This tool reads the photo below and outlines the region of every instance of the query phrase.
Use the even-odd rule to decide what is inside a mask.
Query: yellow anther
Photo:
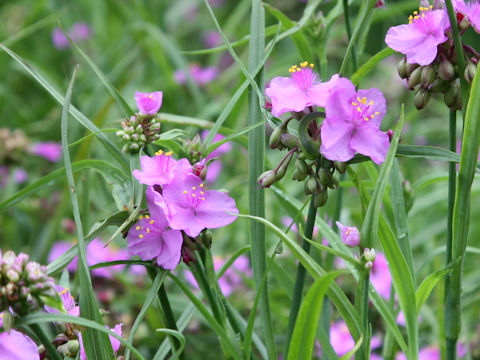
[[[143,240],[144,236],[143,234],[139,234],[138,236],[141,240],[142,238]]]
[[[185,191],[184,189],[183,194],[187,194],[188,193],[186,189]]]
[[[357,107],[357,111],[360,112],[362,111],[360,107]]]
[[[365,116],[364,119],[365,121],[369,121],[369,118]]]
[[[365,98],[367,97],[363,97],[362,99],[362,103],[365,104],[366,104],[367,99]]]
[[[312,63],[310,63],[309,66],[310,68],[314,68],[314,64]]]
[[[151,95],[146,96],[150,99],[153,99],[153,96]]]
[[[373,113],[376,115],[377,115],[381,114],[378,112]]]
[[[202,183],[198,186],[203,187],[204,187],[204,184]]]
[[[149,215],[145,215],[146,220],[147,219],[150,219],[150,216]]]
[[[373,113],[372,115],[369,116],[373,119],[375,116]]]
[[[154,220],[150,220],[149,222],[150,224],[154,224],[156,222]]]
[[[425,13],[422,13],[422,18],[425,18]]]
[[[301,68],[296,68],[297,73],[298,72],[301,72]]]
[[[169,151],[164,154],[167,156],[171,156],[173,153],[173,151]]]
[[[308,61],[303,61],[305,62],[300,63],[300,66],[303,68],[308,66],[309,65]]]
[[[418,14],[418,11],[413,11],[413,14],[416,15]]]
[[[355,102],[350,103],[354,106],[357,106],[359,104]]]
[[[157,155],[163,155],[164,153],[164,151],[163,150],[159,150],[154,154]]]
[[[289,70],[287,70],[291,73],[294,73],[295,71],[295,69],[293,68],[289,68]]]
[[[142,215],[140,217],[139,215],[139,220],[141,220],[145,217]]]
[[[66,288],[60,292],[59,295],[62,295],[68,292],[68,289]]]
[[[149,233],[150,233],[150,229],[148,228],[146,228],[146,232]]]
[[[204,195],[204,191],[200,191],[200,194],[203,195]]]
[[[357,101],[361,102],[362,101],[361,98],[357,97]]]
[[[203,200],[201,201],[205,200],[205,197],[203,197],[199,199]]]
[[[140,226],[137,225],[135,229],[138,230],[140,230]]]
[[[195,197],[197,195],[193,194],[192,193],[192,197]]]
[[[374,104],[374,102],[375,101],[371,100],[368,105],[370,106]]]
[[[196,190],[196,187],[194,186],[193,185],[192,190]]]
[[[348,236],[352,231],[353,230],[349,228],[347,229],[345,234]]]
[[[430,5],[429,8],[430,10],[433,9],[433,5]]]

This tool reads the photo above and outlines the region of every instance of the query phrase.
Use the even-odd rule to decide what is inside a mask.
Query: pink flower
[[[448,40],[445,32],[449,27],[449,22],[445,10],[433,10],[433,5],[429,8],[425,7],[421,7],[409,17],[409,24],[392,27],[388,30],[385,41],[389,47],[407,56],[407,62],[411,64],[428,65],[432,63],[437,55],[437,46]]]
[[[339,320],[331,325],[330,330],[330,342],[334,350],[338,356],[342,356],[351,350],[352,350],[355,345],[354,340],[350,333],[346,324],[343,320]]]
[[[171,182],[177,170],[184,173],[192,171],[192,168],[187,159],[182,159],[177,161],[171,157],[172,152],[163,153],[165,152],[159,150],[154,157],[144,156],[139,157],[142,169],[141,171],[136,169],[131,173],[138,179],[140,183],[148,185],[164,185]]]
[[[52,35],[52,40],[54,47],[60,50],[67,49],[70,45],[68,39],[60,28],[59,29],[58,27],[53,30]]]
[[[381,296],[386,300],[390,299],[392,280],[390,272],[387,261],[385,257],[382,253],[377,252],[376,257],[370,272],[370,281],[377,292]]]
[[[87,360],[83,343],[83,341],[81,333],[79,333],[78,336],[80,347],[80,359],[83,360]],[[114,353],[116,353],[119,349],[121,344],[120,341],[113,337],[113,336],[109,335],[109,337]],[[118,324],[112,329],[111,329],[113,332],[120,336],[122,336],[122,328],[123,324]]]
[[[127,238],[128,248],[130,254],[139,256],[142,260],[146,261],[154,259],[158,265],[168,270],[174,269],[178,264],[180,260],[183,241],[181,231],[168,229],[169,225],[162,208],[155,204],[155,199],[162,196],[152,188],[154,187],[149,187],[146,192],[146,197],[150,215],[140,218],[138,222],[130,228]]]
[[[333,88],[325,104],[326,116],[321,128],[321,137],[322,143],[320,151],[327,159],[334,161],[347,161],[353,158],[356,152],[369,156],[375,163],[380,164],[384,161],[390,145],[388,135],[379,130],[381,120],[386,112],[386,101],[381,91],[375,88],[356,91],[351,81],[345,78],[339,78]]]
[[[76,306],[75,301],[73,297],[67,289],[59,285],[56,285],[55,288],[61,299],[63,305],[68,314],[72,316],[76,316],[78,317],[80,313],[79,306]],[[45,306],[45,311],[49,313],[60,313],[58,310],[47,306]]]
[[[76,42],[79,41],[88,39],[91,35],[92,32],[90,27],[88,24],[81,22],[76,22],[78,23],[74,23],[70,31],[70,36],[72,40]]]
[[[473,0],[466,2],[463,0],[454,0],[453,3],[456,11],[467,17],[468,20],[476,32],[480,34],[480,2]]]
[[[299,68],[296,64],[290,68],[291,77],[276,77],[271,80],[269,85],[265,91],[266,95],[271,98],[272,110],[272,114],[277,117],[287,112],[291,111],[298,112],[303,111],[306,107],[314,105],[324,107],[330,90],[338,79],[339,75],[333,75],[329,82],[321,83],[317,74],[313,72],[313,64],[308,64],[308,62],[302,62]]]
[[[34,341],[27,336],[20,332],[14,330],[10,330],[5,332],[0,333],[0,359],[11,360],[35,360],[40,359],[38,350],[37,346]],[[3,312],[0,312],[0,329],[3,325]]]
[[[203,35],[203,42],[205,46],[209,48],[213,48],[218,46],[222,43],[222,39],[220,34],[216,31],[209,31]]]
[[[161,196],[156,198],[155,202],[159,205],[164,207],[166,216],[171,229],[182,230],[188,235],[195,238],[205,228],[217,228],[225,226],[229,224],[235,220],[237,216],[226,213],[238,213],[235,202],[228,194],[213,190],[206,190],[205,186],[199,177],[191,173],[183,174],[177,172],[176,180],[163,187],[163,199]]]
[[[137,91],[135,93],[135,98],[136,104],[140,112],[144,114],[148,114],[152,115],[157,113],[160,108],[162,104],[163,96],[163,92],[157,91],[150,93],[144,93]]]
[[[57,162],[61,159],[62,155],[62,148],[60,143],[54,142],[38,142],[31,147],[30,151],[34,154],[43,157],[48,160],[52,162]]]
[[[199,85],[204,85],[212,81],[218,77],[218,70],[215,66],[203,68],[197,64],[193,64],[189,66],[188,71],[194,82]],[[187,80],[187,76],[184,70],[179,69],[175,71],[174,76],[174,80],[179,84],[184,84]]]
[[[344,243],[348,246],[351,247],[355,247],[359,245],[360,243],[360,235],[358,229],[355,227],[346,226],[337,221],[336,224],[339,229],[340,229],[341,233],[341,238]]]

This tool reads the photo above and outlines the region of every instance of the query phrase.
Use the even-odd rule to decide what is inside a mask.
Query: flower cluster
[[[289,151],[276,167],[260,175],[258,181],[262,187],[268,187],[283,178],[292,159],[296,156],[293,180],[305,181],[305,194],[315,194],[314,200],[317,207],[323,206],[328,198],[327,188],[336,189],[339,181],[334,177],[334,172],[345,173],[347,162],[352,159],[357,152],[371,158],[375,163],[380,164],[384,161],[390,144],[389,135],[380,130],[381,121],[386,113],[386,101],[381,91],[377,89],[357,90],[349,79],[333,75],[328,82],[321,83],[318,76],[313,70],[314,65],[303,61],[300,66],[294,65],[289,70],[291,77],[277,77],[271,80],[270,84],[265,91],[271,100],[268,106],[274,116],[278,117],[289,111],[293,115],[283,121],[271,134],[269,144],[271,148],[282,150],[286,147]],[[289,127],[294,119],[298,119],[297,136],[290,133]],[[313,106],[324,107],[325,113],[315,112]],[[324,121],[320,124],[316,121],[324,116]]]
[[[153,142],[159,138],[160,123],[156,116],[162,104],[163,94],[161,91],[157,91],[150,93],[144,93],[136,91],[135,94],[135,100],[139,112],[127,119],[121,122],[122,130],[116,132],[117,136],[121,139],[124,144],[122,151],[125,152],[137,153],[145,144]]]
[[[13,251],[7,251],[2,255],[0,251],[0,311],[4,311],[10,309],[15,313],[19,315],[24,315],[32,311],[37,310],[43,306],[45,302],[54,303],[48,298],[55,299],[56,295],[54,280],[46,275],[46,267],[34,262],[30,262],[28,255],[21,253],[17,256]]]
[[[91,37],[92,31],[89,25],[82,22],[78,22],[73,24],[71,28],[68,32],[68,36],[75,42],[82,41],[86,40]],[[52,33],[52,41],[55,48],[62,50],[68,48],[70,45],[68,38],[60,28],[55,28]]]
[[[137,255],[143,260],[154,260],[159,266],[170,270],[175,268],[179,262],[183,251],[183,258],[187,261],[192,258],[190,251],[196,249],[198,244],[205,243],[205,229],[224,227],[236,219],[235,213],[238,213],[234,200],[226,193],[207,189],[207,186],[194,170],[189,161],[184,158],[177,161],[172,156],[172,152],[164,152],[160,150],[153,157],[141,156],[141,170],[134,170],[133,175],[143,184],[149,185],[146,192],[146,196],[149,214],[140,216],[137,222],[130,229],[127,236],[128,248],[131,254]]]
[[[446,9],[435,7],[431,5],[426,7],[422,6],[409,17],[408,24],[401,25],[390,28],[387,33],[385,41],[389,47],[405,55],[399,63],[398,70],[400,77],[407,80],[409,89],[415,91],[415,106],[419,109],[424,108],[429,102],[431,93],[441,93],[444,97],[445,104],[453,110],[461,109],[462,104],[461,100],[459,76],[464,76],[467,81],[471,82],[476,72],[476,67],[480,58],[480,54],[472,47],[462,43],[466,63],[466,67],[463,74],[460,74],[457,64],[457,55],[454,46],[450,25]],[[474,1],[468,2],[461,0],[455,0],[454,5],[457,16],[458,25],[462,33],[471,25],[476,32],[480,33],[480,3]]]

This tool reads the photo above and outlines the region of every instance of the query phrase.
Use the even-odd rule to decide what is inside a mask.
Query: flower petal
[[[20,332],[13,330],[8,331],[10,332],[4,332],[0,334],[0,359],[11,360],[35,360],[40,359],[38,349],[36,344],[27,336]]]
[[[354,150],[364,155],[368,156],[377,164],[383,163],[387,154],[390,144],[388,135],[385,133],[372,126],[365,125],[357,128],[352,137],[350,145]]]
[[[155,224],[150,224],[151,219],[144,219],[146,218],[140,220],[130,228],[127,237],[128,250],[130,254],[139,256],[142,260],[146,261],[151,260],[156,257],[161,253],[163,245],[162,242],[162,238],[163,229],[159,229],[155,227]]]
[[[399,52],[405,54],[411,50],[412,48],[417,46],[423,42],[424,34],[412,23],[410,24],[405,24],[393,27],[388,30],[386,36],[385,41],[388,46],[394,50]]]
[[[135,93],[135,100],[138,108],[141,113],[146,114],[156,114],[160,108],[162,104],[163,96],[163,92],[157,91],[150,93],[144,93],[137,91]]]
[[[298,112],[303,111],[309,102],[309,99],[305,93],[301,90],[300,90],[292,79],[287,77],[276,77],[270,81],[269,87],[265,89],[266,95],[270,97],[272,105],[272,114],[277,117],[280,116],[286,112],[293,111]]]
[[[233,222],[238,217],[226,212],[235,213],[239,213],[234,200],[227,194],[223,192],[212,190],[206,192],[205,199],[198,206],[196,210],[196,218],[207,228],[217,228],[225,226]]]
[[[177,230],[168,230],[163,232],[162,237],[162,249],[161,253],[157,256],[156,261],[158,265],[167,270],[173,270],[177,266],[180,261],[183,240],[181,232]]]
[[[339,74],[334,74],[328,82],[320,83],[313,86],[307,91],[307,95],[312,103],[318,106],[325,107],[326,105],[327,99],[332,90],[335,88],[336,83],[339,78]]]
[[[322,143],[320,151],[327,159],[334,161],[347,161],[354,157],[355,151],[350,146],[350,140],[355,127],[352,123],[346,122],[338,118],[327,117],[324,121],[321,128],[321,135]]]
[[[349,79],[345,78],[340,78],[335,82],[335,86],[331,90],[330,94],[327,99],[325,107],[326,115],[327,118],[338,118],[344,121],[353,121],[352,116],[352,106],[351,102],[356,98],[356,92],[355,88],[353,84]]]
[[[364,115],[370,118],[368,122],[370,126],[374,126],[379,128],[382,119],[386,113],[386,101],[384,96],[382,92],[375,88],[370,88],[372,89],[360,90],[357,93],[357,97],[361,98],[365,97],[369,103],[366,104],[372,103],[367,110]]]

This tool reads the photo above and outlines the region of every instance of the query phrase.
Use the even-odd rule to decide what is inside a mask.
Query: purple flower
[[[299,68],[296,64],[290,68],[291,77],[276,77],[271,80],[269,85],[265,91],[267,96],[270,97],[272,106],[272,114],[277,117],[287,112],[291,111],[298,112],[303,111],[306,107],[314,105],[324,107],[330,90],[338,79],[339,75],[333,75],[330,81],[321,84],[319,77],[313,70],[313,65],[305,61],[301,63]]]
[[[199,85],[204,85],[214,80],[218,75],[218,71],[217,67],[211,66],[213,67],[209,67],[203,68],[197,64],[193,64],[188,67],[188,72],[194,82]],[[179,84],[184,84],[187,80],[187,76],[184,70],[180,69],[175,71],[174,76],[174,80]]]
[[[20,332],[14,330],[10,330],[5,332],[0,333],[0,359],[11,360],[35,360],[40,359],[38,350],[37,346],[34,341],[27,336]],[[0,329],[3,325],[3,311],[0,314]]]
[[[79,333],[78,336],[80,347],[80,359],[83,360],[87,360],[83,343],[83,341],[81,333]],[[119,349],[121,344],[120,341],[113,337],[113,336],[109,335],[109,337],[114,353],[116,353]],[[118,324],[112,329],[111,329],[113,332],[120,336],[122,336],[122,328],[123,324]]]
[[[54,142],[38,142],[31,147],[30,151],[34,154],[43,157],[48,160],[52,162],[57,162],[61,159],[62,155],[62,148],[60,143]]]
[[[76,306],[75,301],[73,297],[70,293],[69,290],[59,285],[56,285],[55,288],[61,299],[63,306],[69,315],[78,317],[80,313],[79,306]],[[58,310],[47,306],[45,306],[45,311],[49,313],[60,313]]]
[[[389,47],[407,56],[407,62],[411,64],[428,65],[432,63],[437,55],[437,46],[448,39],[444,32],[449,28],[449,22],[445,10],[433,10],[433,5],[429,8],[425,7],[421,7],[409,17],[409,24],[392,27],[388,30],[385,41]]]
[[[360,235],[358,229],[355,227],[346,226],[337,221],[336,224],[339,229],[340,229],[341,233],[341,238],[344,243],[348,246],[351,247],[355,247],[359,245],[360,243]]]
[[[152,115],[157,113],[161,106],[163,97],[163,92],[157,91],[150,93],[144,93],[137,91],[135,93],[135,98],[136,104],[140,112],[144,114],[150,114]]]
[[[330,341],[333,349],[338,356],[342,356],[351,350],[352,350],[355,345],[354,340],[350,333],[346,324],[343,320],[339,320],[331,325],[330,330]]]
[[[149,187],[146,192],[147,202],[150,214],[140,218],[138,222],[130,228],[127,238],[128,248],[129,252],[133,255],[138,255],[142,260],[146,261],[154,259],[158,265],[168,270],[174,269],[178,264],[180,260],[183,241],[181,231],[168,229],[169,225],[162,208],[155,203],[156,198],[162,196],[152,188],[154,187]]]
[[[229,224],[235,220],[237,216],[226,213],[238,213],[235,202],[228,194],[213,190],[206,190],[202,180],[197,176],[191,173],[184,174],[178,173],[175,177],[176,181],[164,186],[163,191],[163,199],[158,196],[155,202],[159,205],[164,207],[166,216],[171,229],[182,230],[188,235],[192,237],[198,236],[201,231],[206,228],[217,228],[225,226]]]
[[[468,20],[476,32],[480,34],[480,2],[474,0],[466,2],[463,0],[454,0],[453,3],[456,11],[467,17]]]
[[[148,185],[164,185],[171,182],[177,170],[184,173],[191,172],[192,167],[191,166],[187,159],[182,159],[177,161],[171,157],[172,152],[165,153],[162,151],[158,151],[154,157],[145,156],[141,156],[140,160],[142,171],[136,169],[131,173],[138,179],[140,183]]]
[[[203,42],[205,46],[209,48],[213,48],[218,46],[222,43],[222,39],[220,34],[216,31],[209,31],[203,35]]]
[[[68,39],[60,28],[57,27],[53,30],[52,35],[52,40],[54,47],[60,50],[62,50],[68,48],[70,44],[69,43]]]
[[[334,161],[347,161],[353,158],[356,152],[369,156],[375,163],[380,164],[384,161],[390,145],[388,135],[379,130],[381,120],[386,112],[386,101],[381,91],[374,88],[356,91],[351,81],[345,78],[341,78],[336,81],[335,86],[328,98],[325,106],[326,116],[321,128],[321,137],[322,143],[320,151],[327,159]]]
[[[390,299],[392,280],[390,272],[387,261],[385,257],[382,253],[377,252],[376,257],[370,272],[370,280],[377,293],[385,299],[387,300]]]
[[[88,39],[91,35],[92,32],[90,27],[88,24],[81,22],[76,22],[78,23],[74,23],[69,33],[72,40],[76,42],[76,41],[80,41]]]

